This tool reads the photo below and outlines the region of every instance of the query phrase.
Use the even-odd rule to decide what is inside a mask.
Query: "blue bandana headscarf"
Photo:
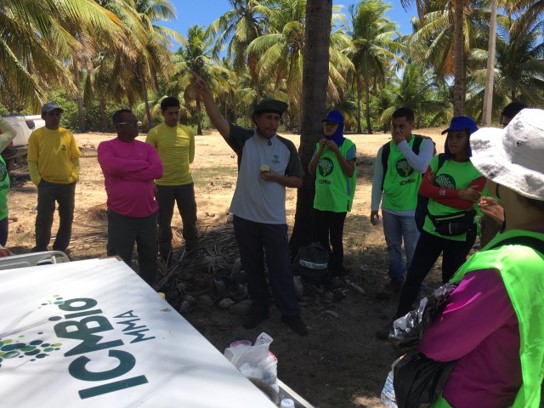
[[[342,145],[345,139],[343,135],[344,125],[344,119],[343,115],[339,112],[335,110],[329,112],[326,118],[321,121],[324,122],[333,122],[338,124],[337,128],[333,135],[327,138],[334,141],[339,148]]]

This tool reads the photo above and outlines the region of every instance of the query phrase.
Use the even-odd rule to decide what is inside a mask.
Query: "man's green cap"
[[[267,113],[272,112],[277,114],[282,115],[284,111],[288,108],[288,104],[281,101],[267,98],[258,103],[254,105],[253,114],[263,113]]]

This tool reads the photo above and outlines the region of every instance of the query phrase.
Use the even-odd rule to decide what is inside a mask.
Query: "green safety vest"
[[[445,160],[443,165],[439,168],[438,155],[431,160],[429,165],[435,176],[435,184],[441,187],[445,188],[461,190],[465,189],[470,186],[471,182],[482,175],[473,165],[470,161],[462,162],[457,162],[453,160]],[[434,216],[445,216],[459,212],[461,210],[444,205],[433,199],[429,199],[428,208],[428,212]],[[427,215],[425,221],[423,228],[426,232],[439,237],[455,241],[466,241],[466,234],[462,234],[453,236],[444,236],[434,231],[435,227],[428,215]]]
[[[356,169],[351,177],[346,176],[341,167],[335,153],[329,149],[325,149],[318,162],[316,174],[314,204],[314,208],[321,211],[330,211],[340,213],[351,211],[352,204],[356,185]],[[348,139],[344,139],[344,141],[339,148],[341,155],[345,158],[347,153],[355,144]],[[320,148],[318,144],[315,148]]]
[[[8,216],[7,194],[10,188],[10,184],[9,173],[4,159],[0,155],[0,220],[2,220]]]
[[[544,234],[534,232],[518,230],[511,230],[496,236],[487,246],[492,249],[480,251],[463,264],[453,277],[452,282],[460,282],[468,272],[486,269],[495,269],[499,271],[518,320],[520,339],[520,354],[522,378],[522,385],[515,398],[512,408],[539,408],[541,396],[541,386],[544,375],[544,296],[541,291],[544,287],[544,255],[527,246],[506,244],[495,248],[491,248],[506,239],[517,237],[533,237],[544,241]],[[436,408],[442,408],[451,407],[444,398],[440,398],[431,407]]]
[[[417,203],[418,191],[421,183],[422,175],[414,170],[409,164],[401,151],[392,140],[389,144],[390,153],[387,159],[387,169],[384,175],[383,188],[384,194],[382,208],[395,211],[404,211],[415,210]],[[412,136],[408,144],[412,150],[416,136]]]

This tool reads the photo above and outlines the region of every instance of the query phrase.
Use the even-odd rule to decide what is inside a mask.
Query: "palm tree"
[[[514,20],[507,16],[499,16],[497,44],[496,49],[497,57],[494,71],[493,116],[497,117],[501,108],[511,101],[518,101],[535,106],[544,105],[544,44],[542,40],[542,31],[544,24],[541,20],[529,19],[524,13]],[[472,86],[471,98],[467,102],[467,106],[471,108],[475,118],[479,115],[485,87],[485,80],[486,74],[483,67],[488,56],[483,52],[480,56],[480,69],[474,71],[470,78]]]
[[[34,2],[0,0],[0,62],[0,90],[4,101],[14,109],[19,110],[32,105],[38,107],[47,90],[61,86],[65,89],[76,90],[72,78],[64,63],[67,59],[77,61],[86,58],[99,43],[111,44],[124,41],[119,19],[96,2],[91,0],[72,1],[68,0],[43,0],[38,8]]]
[[[268,24],[268,32],[253,40],[249,45],[246,52],[249,58],[253,58],[259,61],[256,67],[260,82],[261,95],[279,98],[279,92],[285,93],[289,90],[288,94],[289,112],[290,116],[296,117],[298,124],[300,121],[299,110],[295,110],[301,105],[303,49],[304,45],[304,23],[306,4],[306,0],[278,0],[270,12]]]
[[[433,124],[438,124],[445,123],[451,115],[452,105],[448,100],[440,99],[440,84],[437,80],[436,75],[433,69],[427,68],[422,63],[411,63],[406,66],[397,89],[392,92],[394,96],[394,103],[382,113],[382,123],[389,123],[395,109],[401,106],[405,106],[410,108],[417,113],[416,122],[416,127],[420,127],[422,119],[426,118],[427,122]]]
[[[415,24],[420,32],[416,32],[412,41],[423,55],[429,56],[434,54],[433,60],[443,75],[453,75],[453,89],[454,115],[463,115],[464,109],[466,88],[465,79],[466,54],[470,48],[470,39],[466,39],[471,27],[465,16],[465,6],[468,0],[454,0],[450,2],[444,2],[440,0],[429,0],[418,3],[418,7],[421,11],[420,22]],[[409,5],[412,0],[400,0],[404,7]]]
[[[195,100],[195,105],[197,121],[197,135],[202,135],[202,119],[200,98],[197,97],[192,88],[193,80],[192,72],[197,74],[208,82],[212,88],[215,88],[227,72],[224,67],[213,62],[212,57],[211,43],[209,39],[206,35],[202,26],[191,26],[188,30],[187,44],[176,52],[177,56],[176,72],[170,81],[169,88],[173,93],[183,94],[185,99],[185,103],[188,104]]]
[[[383,84],[391,67],[391,61],[395,61],[399,64],[403,63],[396,53],[402,49],[401,44],[394,40],[394,36],[399,34],[396,31],[396,25],[383,15],[391,7],[380,0],[362,0],[359,4],[350,6],[349,10],[353,27],[352,32],[352,44],[347,51],[355,67],[354,80],[356,87],[358,103],[360,111],[362,94],[365,98],[365,114],[368,133],[372,133],[370,113],[370,105],[371,89],[374,85]],[[358,133],[362,132],[360,120],[361,115],[359,110]]]
[[[282,95],[287,95],[289,106],[287,119],[291,119],[290,123],[300,128],[303,78],[303,54],[305,47],[305,25],[307,0],[277,0],[268,4],[271,9],[269,19],[267,32],[250,43],[247,49],[248,56],[259,60],[257,68],[262,95],[272,96],[282,99]],[[352,67],[351,62],[342,51],[349,45],[349,38],[340,29],[330,33],[329,45],[329,77],[326,88],[330,104],[336,103],[341,99],[347,73]]]
[[[490,28],[487,65],[485,91],[483,105],[483,118],[482,122],[484,126],[490,126],[492,118],[492,102],[494,82],[494,73],[496,53],[496,36],[498,5],[498,0],[491,0],[492,4],[491,9]]]
[[[172,73],[173,65],[170,50],[170,37],[179,41],[185,40],[174,32],[155,23],[159,20],[164,20],[175,17],[174,10],[168,0],[119,0],[104,2],[104,6],[117,15],[123,23],[124,32],[129,40],[121,47],[114,48],[110,47],[101,50],[100,57],[102,72],[95,78],[103,78],[98,85],[102,88],[95,93],[114,94],[117,100],[120,96],[126,96],[130,107],[138,100],[143,100],[145,108],[145,121],[150,128],[153,122],[149,100],[149,90],[155,90],[159,89],[158,77],[166,78]]]
[[[257,91],[257,95],[260,95],[257,71],[257,60],[245,54],[245,51],[250,43],[255,39],[261,36],[267,26],[267,17],[270,11],[266,3],[256,0],[228,0],[234,8],[215,20],[207,29],[206,36],[211,39],[216,38],[215,45],[213,49],[214,56],[217,57],[224,46],[228,43],[227,50],[227,59],[232,62],[235,71],[238,75],[248,69],[251,77],[253,88]]]

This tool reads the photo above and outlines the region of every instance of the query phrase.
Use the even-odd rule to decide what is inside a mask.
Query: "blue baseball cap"
[[[471,134],[478,130],[478,126],[470,117],[464,116],[457,116],[452,118],[450,123],[450,127],[441,132],[442,135],[450,131],[468,131],[469,134]]]
[[[50,111],[58,110],[62,113],[65,111],[54,102],[50,102],[43,105],[41,110],[42,114],[52,112]]]
[[[326,118],[321,121],[322,122],[332,122],[340,124],[344,124],[344,119],[343,115],[339,112],[335,110],[333,110],[327,114]]]

